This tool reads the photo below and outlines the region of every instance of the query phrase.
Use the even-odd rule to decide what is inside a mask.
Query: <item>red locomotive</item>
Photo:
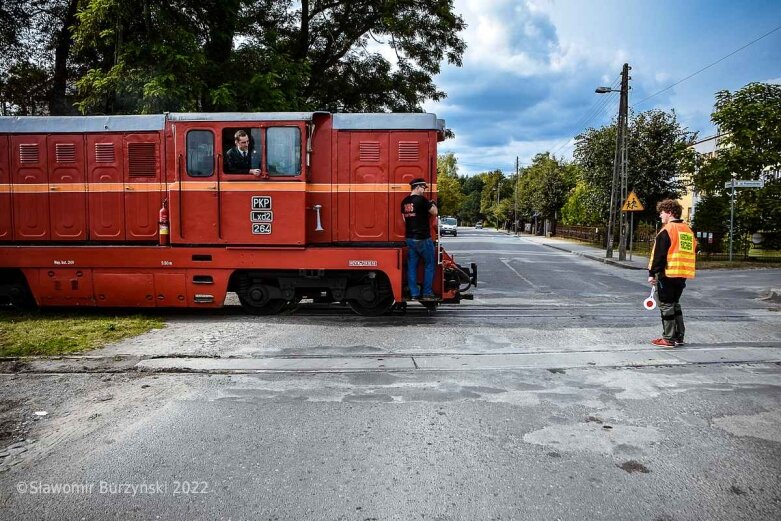
[[[247,311],[270,315],[297,301],[344,302],[361,315],[378,315],[406,302],[404,225],[399,208],[413,178],[424,177],[436,192],[436,144],[443,139],[443,122],[431,114],[338,114],[314,113],[176,113],[148,116],[0,117],[0,300],[21,306],[222,307],[227,292],[235,292]],[[434,290],[443,303],[472,297],[463,292],[476,283],[476,266],[461,267],[440,246]]]

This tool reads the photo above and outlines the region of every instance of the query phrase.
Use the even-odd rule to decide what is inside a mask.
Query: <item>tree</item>
[[[540,218],[555,220],[565,203],[570,192],[575,185],[575,168],[547,152],[535,155],[531,165],[523,170],[519,198],[519,204],[526,214],[537,214]]]
[[[444,155],[439,155],[437,159],[437,169],[438,205],[440,215],[457,215],[465,197],[461,190],[461,186],[457,172],[457,160],[452,152]]]
[[[71,70],[69,70],[72,45],[71,30],[76,21],[76,13],[79,6],[85,4],[85,0],[5,0],[0,7],[0,53],[3,57],[0,67],[0,78],[4,82],[13,76],[16,83],[28,83],[34,86],[35,92],[27,93],[26,97],[42,98],[46,103],[31,112],[29,107],[16,104],[17,99],[11,99],[5,90],[0,95],[0,102],[5,112],[22,114],[43,113],[58,115],[75,113],[67,97],[72,93]],[[24,77],[27,72],[32,73],[31,77]]]
[[[485,184],[482,176],[461,176],[459,180],[464,195],[464,199],[459,208],[457,215],[460,221],[467,223],[475,223],[482,220],[484,216],[480,211],[480,205],[483,188]]]
[[[703,221],[698,216],[698,212],[706,210],[705,203],[716,201],[720,195],[728,197],[729,190],[724,185],[730,181],[733,175],[739,179],[765,179],[765,187],[761,189],[738,190],[735,214],[736,226],[739,232],[771,231],[781,231],[781,178],[765,174],[781,169],[781,85],[751,83],[734,93],[725,90],[717,93],[712,120],[718,125],[721,136],[719,149],[715,158],[698,157],[698,168],[694,178],[696,188],[713,197],[704,199],[697,207],[695,216],[698,228]],[[722,219],[728,219],[729,206],[718,205],[708,210],[707,215],[722,212]]]
[[[602,216],[599,212],[594,210],[601,204],[595,199],[595,194],[583,180],[577,182],[576,186],[570,193],[562,209],[562,222],[566,225],[592,225],[596,226],[604,224]]]
[[[163,0],[91,0],[79,13],[75,34],[79,53],[86,55],[92,50],[91,58],[97,65],[77,81],[81,94],[80,109],[85,112],[157,112],[165,110],[244,110],[419,111],[424,99],[440,100],[446,95],[432,83],[442,60],[459,65],[466,45],[457,33],[466,27],[462,19],[453,13],[452,0],[336,0],[329,2],[281,0],[184,0],[172,4]],[[368,46],[373,41],[381,41],[396,53],[394,64]]]
[[[724,149],[719,155],[720,160],[733,172],[745,179],[757,179],[766,167],[777,167],[781,165],[781,85],[757,83],[751,83],[734,93],[725,90],[716,93],[716,102],[712,118],[723,136],[722,141]]]
[[[667,198],[678,199],[685,191],[686,183],[694,169],[694,154],[690,147],[697,135],[689,131],[678,122],[674,111],[651,110],[630,117],[628,137],[628,191],[635,191],[647,209],[639,215],[653,220],[655,213],[655,206],[658,201]],[[595,195],[588,203],[596,205],[587,209],[589,213],[599,213],[607,220],[609,208],[616,137],[615,123],[599,129],[590,129],[576,137],[575,161],[581,167],[580,178]]]
[[[504,174],[499,170],[495,170],[491,172],[486,172],[478,174],[482,178],[484,182],[480,197],[480,213],[485,216],[492,216],[498,228],[501,217],[499,210],[499,205],[501,198],[503,189],[507,190]]]

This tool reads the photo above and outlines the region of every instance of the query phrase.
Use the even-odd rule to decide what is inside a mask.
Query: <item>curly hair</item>
[[[679,219],[681,218],[683,208],[679,202],[670,198],[657,202],[656,209],[658,213],[664,211],[670,213],[674,218]]]

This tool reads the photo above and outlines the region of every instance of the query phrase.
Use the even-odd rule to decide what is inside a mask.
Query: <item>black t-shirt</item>
[[[406,230],[406,238],[421,240],[422,239],[430,238],[430,217],[429,210],[434,204],[422,196],[416,195],[410,195],[401,201],[401,212],[405,220]]]

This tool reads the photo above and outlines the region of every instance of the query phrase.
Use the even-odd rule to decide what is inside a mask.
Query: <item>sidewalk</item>
[[[529,240],[548,247],[571,253],[587,258],[628,269],[643,270],[647,270],[648,262],[648,257],[640,255],[632,254],[631,261],[629,251],[626,252],[626,260],[622,261],[618,260],[619,254],[617,245],[614,247],[613,258],[606,258],[604,249],[599,248],[565,239],[553,237],[538,236],[525,233],[519,233],[518,236],[524,239]]]

